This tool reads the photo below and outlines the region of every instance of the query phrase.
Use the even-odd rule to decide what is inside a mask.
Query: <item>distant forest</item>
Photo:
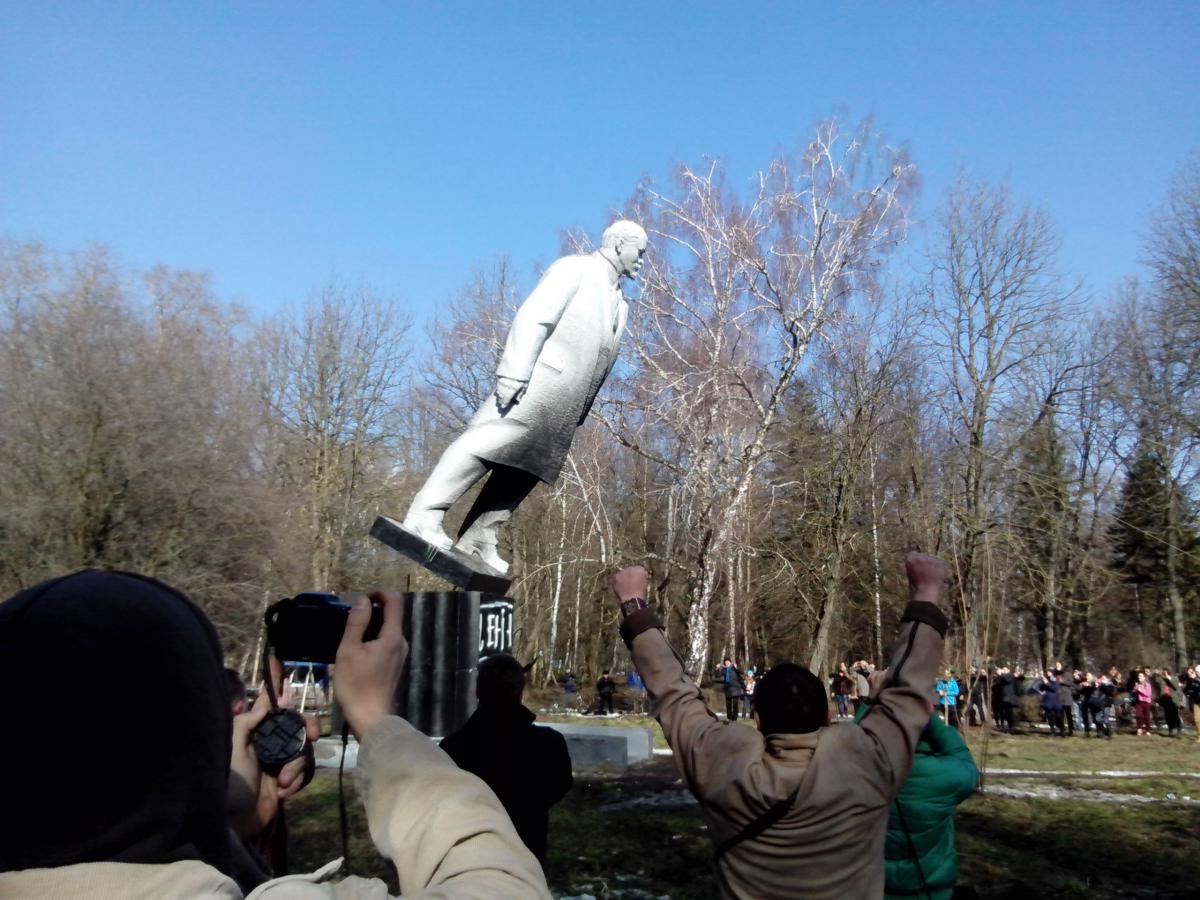
[[[1015,203],[1006,186],[962,178],[922,216],[931,236],[919,277],[901,276],[895,257],[918,207],[918,167],[868,126],[826,121],[745,187],[730,185],[720,162],[677,166],[668,184],[638,184],[620,215],[640,221],[651,241],[618,364],[556,485],[539,488],[517,514],[502,551],[513,561],[518,656],[538,660],[538,679],[628,665],[606,589],[613,567],[640,561],[652,571],[652,602],[695,673],[727,655],[762,667],[787,658],[826,672],[840,660],[881,657],[905,599],[902,554],[913,548],[941,555],[954,571],[951,664],[1064,662],[1077,667],[1195,664],[1200,640],[1200,537],[1197,529],[1200,426],[1200,153],[1184,161],[1150,221],[1129,224],[1150,274],[1094,299],[1057,265],[1058,233],[1044,212]],[[484,262],[428,326],[413,322],[402,301],[365,286],[326,284],[284,315],[256,318],[214,296],[206,275],[160,268],[134,272],[99,245],[66,253],[12,240],[0,244],[0,589],[4,594],[86,565],[146,572],[187,591],[217,622],[231,664],[250,672],[264,604],[301,590],[424,589],[442,585],[366,535],[375,515],[399,517],[445,445],[489,392],[512,312],[523,298],[507,259]],[[567,233],[563,252],[590,250],[586,236]]]

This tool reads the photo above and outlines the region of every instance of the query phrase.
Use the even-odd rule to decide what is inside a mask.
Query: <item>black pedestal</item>
[[[476,592],[412,592],[405,594],[404,632],[409,643],[409,655],[397,695],[396,711],[418,729],[432,736],[446,736],[462,726],[476,707],[475,680],[479,659],[495,653],[512,651],[512,601]]]

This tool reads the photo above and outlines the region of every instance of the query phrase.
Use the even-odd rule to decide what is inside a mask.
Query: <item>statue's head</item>
[[[647,246],[647,234],[638,224],[628,220],[618,220],[609,226],[602,235],[601,248],[614,264],[619,274],[632,278],[636,276],[642,267],[644,254]]]

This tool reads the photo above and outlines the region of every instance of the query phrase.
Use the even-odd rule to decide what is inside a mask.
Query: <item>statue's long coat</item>
[[[563,257],[553,264],[516,313],[496,375],[529,382],[518,402],[501,414],[494,396],[489,397],[471,420],[467,433],[473,453],[484,461],[519,468],[553,484],[563,466],[576,428],[584,421],[599,390],[617,358],[619,341],[628,316],[628,305],[618,288],[610,283],[612,265],[597,253]]]

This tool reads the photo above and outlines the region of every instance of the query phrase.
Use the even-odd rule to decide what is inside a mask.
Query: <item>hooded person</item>
[[[268,712],[265,704],[233,719],[218,637],[204,613],[179,592],[156,580],[135,574],[86,570],[29,588],[0,604],[0,656],[23,689],[12,693],[6,712],[27,739],[0,741],[0,763],[8,774],[0,838],[0,897],[197,898],[240,899],[244,892],[230,875],[236,846],[231,825],[238,813],[256,808],[261,776],[249,745],[250,731]],[[452,765],[420,732],[388,712],[408,652],[402,631],[403,601],[386,594],[373,594],[385,608],[379,639],[362,641],[372,612],[365,600],[351,611],[339,651],[339,700],[360,743],[359,762],[368,822],[377,848],[394,863],[405,896],[443,896],[448,883],[475,897],[549,897],[543,876],[487,786]],[[335,885],[319,884],[338,870],[339,860],[313,874],[266,881],[250,897],[384,898],[387,886],[376,880],[349,878]],[[86,679],[91,696],[79,700],[79,684]]]
[[[221,648],[215,630],[201,611],[180,593],[153,579],[131,574],[88,570],[39,584],[0,604],[0,657],[22,688],[11,693],[7,718],[29,739],[0,741],[0,766],[11,775],[5,787],[5,837],[0,842],[0,872],[93,863],[158,864],[193,861],[229,871],[231,851],[226,805],[232,726]],[[80,683],[87,682],[90,696],[79,698]]]

